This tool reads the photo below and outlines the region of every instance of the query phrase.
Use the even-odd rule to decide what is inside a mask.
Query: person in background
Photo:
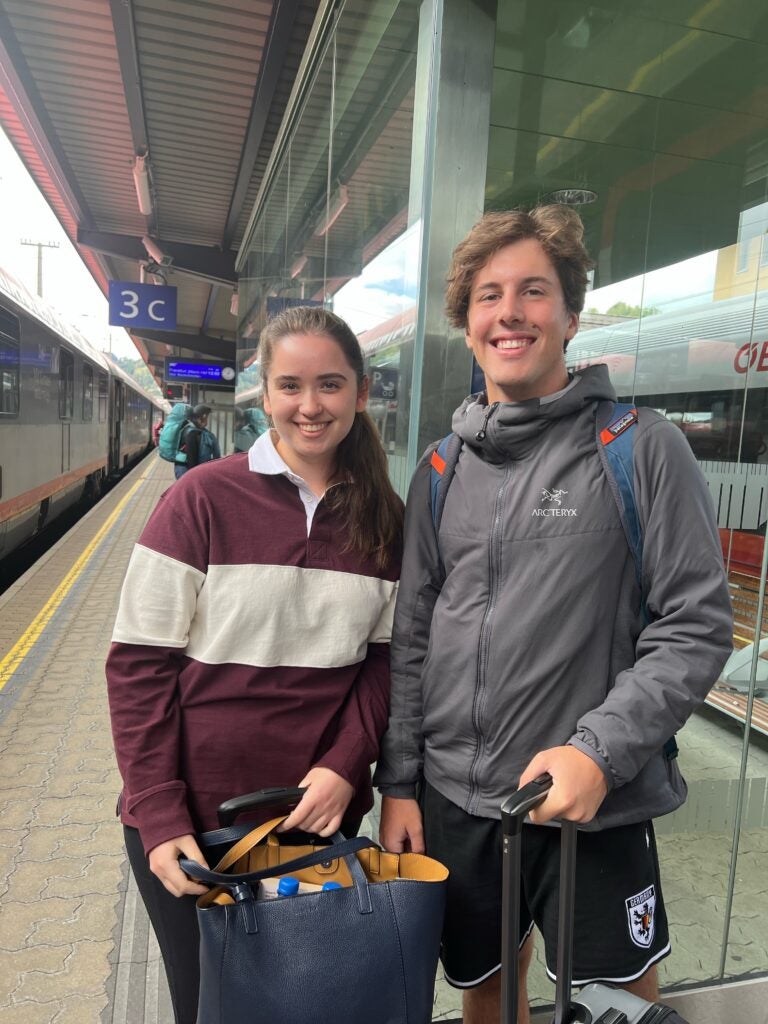
[[[209,405],[199,404],[193,408],[189,421],[182,429],[179,446],[181,451],[185,452],[187,457],[184,464],[176,464],[174,468],[176,479],[178,479],[191,469],[201,464],[221,458],[221,452],[217,438],[207,427],[211,409]]]
[[[432,447],[417,467],[408,498],[403,567],[392,642],[392,713],[375,777],[382,794],[381,841],[387,850],[424,852],[444,862],[450,871],[442,956],[447,981],[463,990],[464,1024],[494,1024],[499,1020],[502,845],[500,806],[513,789],[547,772],[555,782],[523,830],[523,901],[520,1023],[529,1022],[525,983],[535,925],[544,936],[548,972],[555,973],[559,832],[542,824],[561,817],[585,824],[578,845],[574,958],[575,985],[597,980],[615,983],[652,1002],[658,998],[657,963],[671,951],[651,819],[679,807],[687,794],[670,739],[704,700],[732,648],[732,611],[711,495],[680,429],[651,409],[639,409],[633,440],[634,490],[643,531],[642,590],[597,445],[597,414],[617,400],[604,365],[568,373],[564,351],[578,328],[591,261],[584,247],[582,220],[567,206],[486,214],[454,252],[448,280],[447,311],[485,375],[485,390],[468,398],[454,414],[452,427],[463,442],[437,534],[430,504]]]
[[[159,444],[160,434],[164,425],[164,417],[155,422],[152,429],[153,437],[153,441],[156,448]]]
[[[247,452],[258,437],[268,429],[268,422],[262,410],[256,407],[245,409],[236,406],[234,420],[235,429],[234,434],[234,453]]]
[[[180,871],[180,854],[205,863],[194,835],[217,826],[217,805],[233,796],[276,785],[308,787],[284,826],[329,836],[339,828],[353,836],[373,802],[370,765],[376,758],[389,707],[389,643],[401,554],[402,503],[390,484],[385,453],[367,412],[368,384],[358,340],[344,321],[324,309],[303,307],[287,310],[266,324],[258,348],[265,382],[265,404],[274,424],[247,452],[198,467],[165,492],[133,552],[122,592],[106,673],[115,749],[123,783],[120,809],[129,859],[163,953],[177,1024],[195,1024],[199,989],[196,896],[206,890]]]

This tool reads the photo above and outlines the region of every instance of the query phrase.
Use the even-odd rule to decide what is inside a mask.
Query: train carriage
[[[108,480],[120,474],[152,447],[152,424],[162,416],[162,403],[146,392],[46,304],[0,268],[0,559],[6,557],[87,494],[98,495]]]

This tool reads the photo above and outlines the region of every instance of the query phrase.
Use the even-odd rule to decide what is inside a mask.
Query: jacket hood
[[[498,462],[511,458],[523,458],[533,446],[536,440],[549,425],[564,417],[573,416],[596,402],[606,400],[615,401],[616,397],[606,365],[598,364],[573,373],[567,386],[554,394],[518,403],[494,403],[488,405],[485,393],[468,397],[454,414],[451,429],[461,437],[463,442],[479,453],[487,462]]]

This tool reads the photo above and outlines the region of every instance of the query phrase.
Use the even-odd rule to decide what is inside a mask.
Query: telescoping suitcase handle
[[[553,783],[552,776],[544,774],[521,788],[506,800],[501,809],[503,832],[503,880],[501,1014],[502,1024],[517,1024],[519,990],[518,961],[520,934],[520,889],[522,830],[524,820],[528,812],[543,802]],[[555,1013],[552,1024],[567,1024],[571,1019],[571,1003],[570,998],[573,964],[573,931],[575,884],[575,865],[577,830],[576,822],[562,820],[561,825],[561,849],[556,993]]]

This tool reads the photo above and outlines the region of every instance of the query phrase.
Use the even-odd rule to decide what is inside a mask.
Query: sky
[[[42,253],[42,297],[67,321],[75,326],[98,350],[109,351],[119,357],[138,358],[139,354],[127,333],[122,328],[108,327],[108,303],[49,206],[20,160],[4,132],[0,130],[0,266],[19,280],[34,294],[37,289],[37,247],[21,244],[24,239],[35,242],[58,243],[58,248],[43,248]]]
[[[349,323],[355,333],[359,334],[383,322],[413,306],[417,299],[418,261],[418,252],[421,224],[417,221],[389,245],[363,269],[362,274],[345,285],[334,295],[333,310]]]
[[[714,251],[699,255],[678,263],[588,292],[585,303],[585,309],[595,308],[599,313],[605,313],[617,302],[623,302],[631,306],[654,307],[664,312],[670,312],[684,305],[711,301],[714,288],[716,267],[718,252]]]

